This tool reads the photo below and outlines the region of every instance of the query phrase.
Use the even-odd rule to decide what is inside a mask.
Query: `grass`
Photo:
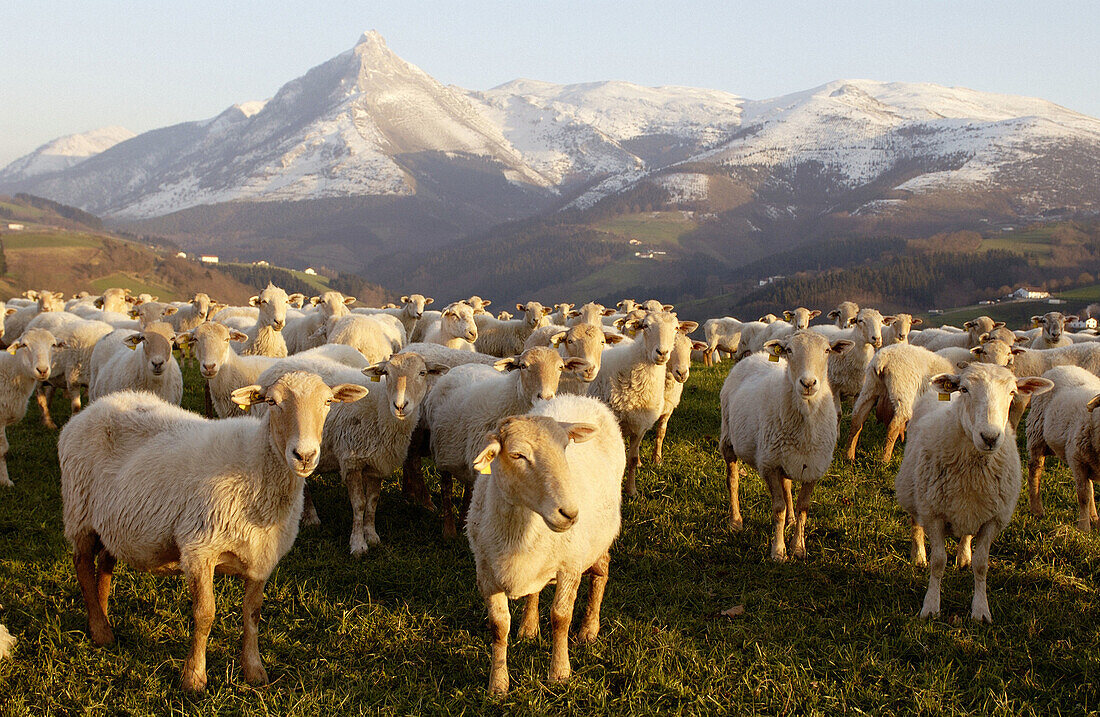
[[[638,478],[644,497],[623,507],[623,533],[615,546],[600,638],[594,646],[572,648],[573,679],[565,686],[549,684],[548,598],[543,600],[543,639],[536,644],[514,641],[508,655],[513,690],[503,701],[487,698],[488,652],[486,617],[475,587],[473,560],[464,541],[443,542],[438,518],[404,503],[394,480],[387,481],[379,511],[379,531],[385,543],[360,560],[348,557],[349,513],[345,491],[336,475],[320,475],[313,490],[324,525],[303,531],[266,586],[260,645],[272,684],[256,690],[243,683],[238,666],[241,586],[230,578],[216,580],[217,616],[208,652],[209,690],[197,698],[182,694],[177,685],[190,634],[190,602],[180,578],[151,576],[119,566],[111,605],[117,644],[96,649],[86,636],[85,613],[62,532],[54,435],[40,428],[34,406],[25,421],[9,429],[9,466],[16,486],[0,496],[0,618],[19,639],[14,659],[0,662],[0,714],[482,714],[688,713],[1085,714],[1100,709],[1095,675],[1100,671],[1100,539],[1071,528],[1077,511],[1066,469],[1052,464],[1043,486],[1048,517],[1031,518],[1024,500],[1010,526],[995,542],[988,583],[994,626],[973,625],[968,616],[972,574],[949,567],[944,583],[942,619],[917,619],[928,575],[908,561],[908,532],[892,493],[897,461],[884,468],[871,455],[882,446],[881,426],[867,427],[856,464],[837,462],[814,495],[806,560],[774,565],[767,559],[770,501],[754,474],[742,480],[743,533],[731,534],[725,526],[725,488],[714,439],[719,429],[718,394],[726,366],[694,370],[670,429],[663,467],[646,463]],[[196,373],[188,369],[185,407],[201,406]],[[740,618],[714,617],[733,604],[746,606]]]
[[[171,289],[159,284],[154,284],[134,277],[123,272],[117,272],[88,282],[93,292],[100,292],[112,287],[128,289],[134,294],[148,293],[158,297],[160,301],[166,302],[176,300],[178,295]]]
[[[628,238],[637,239],[642,243],[639,249],[651,248],[678,247],[680,237],[696,228],[696,222],[686,218],[680,211],[660,211],[614,217],[600,222],[595,225],[597,229]]]
[[[24,231],[15,233],[5,232],[3,239],[5,251],[27,249],[53,249],[73,247],[99,247],[102,243],[101,238],[95,235],[81,232],[62,231],[58,232],[48,231]]]

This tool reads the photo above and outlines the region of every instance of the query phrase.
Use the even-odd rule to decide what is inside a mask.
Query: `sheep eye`
[[[334,400],[331,398],[327,399],[326,398],[325,404],[326,406],[330,406],[333,404]]]
[[[423,377],[427,375],[427,371],[425,370],[423,370],[419,372],[419,376]]]
[[[519,461],[520,460],[524,460],[524,461],[528,460],[524,454],[516,452],[508,453],[511,459]]]
[[[965,387],[961,387],[958,389],[960,393],[968,393],[968,389]]]
[[[1017,396],[1017,392],[1018,393],[1015,389],[1010,392],[1010,396],[1013,397]]]

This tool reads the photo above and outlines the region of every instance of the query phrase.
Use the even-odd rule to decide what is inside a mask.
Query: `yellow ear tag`
[[[773,353],[768,355],[768,360],[771,362],[779,362],[779,356]]]
[[[12,355],[16,355],[18,348],[19,347],[14,346],[7,348],[7,352]]]
[[[136,350],[136,344],[126,344],[129,349],[133,351],[134,350]]]
[[[627,335],[632,338],[636,337],[637,331],[633,329],[628,329],[627,331]]]
[[[941,401],[950,401],[950,393],[946,393],[940,392],[938,395],[938,400]]]
[[[485,475],[491,474],[491,463],[487,463],[479,469],[479,473]]]
[[[376,376],[371,376],[371,382],[380,382],[380,377],[375,375]]]
[[[244,411],[248,409],[248,405],[246,404],[237,404],[239,409],[242,411]]]

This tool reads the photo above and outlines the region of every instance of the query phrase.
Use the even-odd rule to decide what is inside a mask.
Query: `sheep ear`
[[[890,325],[896,321],[898,317],[890,315],[891,316],[883,316],[883,325]]]
[[[1022,393],[1033,395],[1038,395],[1054,389],[1055,383],[1049,379],[1031,376],[1017,379],[1016,384],[1017,390]]]
[[[301,307],[303,303],[305,298],[303,294],[299,293],[292,293],[288,298],[288,303],[297,307]]]
[[[177,334],[173,337],[173,341],[179,346],[182,347],[194,343],[196,340],[192,332],[184,332]]]
[[[247,334],[234,329],[229,329],[229,338],[231,341],[242,342],[246,342],[248,338]]]
[[[6,308],[4,314],[5,316],[9,316],[15,314],[18,310],[14,308]]]
[[[848,320],[848,325],[851,326],[856,324],[857,322],[857,318],[855,317],[850,317]]]
[[[332,400],[335,402],[348,403],[357,401],[368,395],[368,388],[357,384],[341,384],[336,386],[332,387],[333,396]]]
[[[613,323],[614,327],[620,330],[624,330],[624,327],[628,320],[626,317],[617,319]]]
[[[911,321],[911,325],[918,325],[923,324],[923,319],[919,318],[913,318]]]
[[[1005,327],[1006,326],[1005,322],[1001,321],[997,322],[995,322],[993,326],[994,329],[1001,328]]]
[[[959,369],[965,369],[969,364],[970,363],[963,361],[961,361],[956,363],[956,367]]]
[[[104,301],[102,297],[97,297],[93,302],[94,307],[102,309],[104,305]]]
[[[851,341],[845,340],[837,340],[830,345],[830,352],[837,354],[841,354],[855,344]]]
[[[150,299],[151,302],[155,302],[159,301],[159,296],[151,296]]]
[[[969,329],[974,327],[975,325],[975,321],[971,320],[963,323],[963,328]]]
[[[143,334],[139,333],[128,336],[122,342],[132,350],[134,350],[145,338]]]
[[[991,335],[987,332],[982,334],[978,337],[979,343],[982,344],[986,343],[992,339]]]
[[[519,364],[518,357],[508,357],[497,361],[492,365],[496,370],[502,372],[519,369]]]
[[[267,400],[262,396],[262,386],[255,384],[236,389],[230,395],[232,402],[238,406],[242,411],[250,406]]]
[[[169,306],[165,308],[164,313],[165,316],[169,316],[174,314],[178,312],[178,307],[173,306]]]
[[[443,375],[449,372],[450,368],[447,364],[436,363],[432,363],[426,363],[426,367],[429,374],[434,375]]]
[[[497,435],[490,433],[485,436],[483,448],[474,459],[472,463],[473,468],[480,474],[489,474],[491,471],[490,464],[500,452],[502,448]]]
[[[565,366],[565,370],[576,374],[580,374],[592,367],[591,363],[582,358],[576,357],[572,357],[564,361]]]
[[[388,361],[381,361],[362,369],[362,374],[375,378],[383,376],[385,373],[388,365]]]
[[[827,317],[833,320],[839,319],[840,315],[839,310],[834,309],[827,314]]]
[[[698,329],[699,324],[694,321],[682,321],[678,327],[678,331],[685,334],[689,334],[693,332]]]
[[[1079,321],[1079,316],[1075,315],[1069,315],[1064,318],[1068,322],[1072,322]]]
[[[544,315],[548,315],[552,313],[552,309],[553,308],[544,306],[543,308],[542,306],[542,314]]]
[[[1086,403],[1086,407],[1087,411],[1091,413],[1100,403],[1100,394],[1097,394]]]
[[[568,332],[559,332],[550,337],[550,345],[555,347],[559,346],[562,341],[566,338]]]
[[[128,312],[128,316],[132,318],[138,318],[139,314],[137,310],[138,309],[132,309]]]
[[[526,313],[526,308],[523,304],[517,303],[516,306],[517,311]]]
[[[702,351],[708,348],[708,344],[702,342],[696,341],[692,341],[692,350],[698,351]]]
[[[343,305],[351,305],[357,301],[356,297],[352,296],[347,296],[343,298]]]
[[[775,356],[780,356],[786,352],[786,347],[782,341],[778,339],[773,339],[764,343],[764,349],[769,353]]]
[[[810,313],[809,317],[811,320],[816,318],[820,316],[822,312],[819,310],[812,310]]]
[[[577,317],[581,315],[579,311],[574,310],[570,310],[567,314],[568,317],[573,318]]]
[[[598,431],[598,427],[594,424],[582,422],[559,422],[559,426],[567,433],[570,439],[575,443],[582,443],[595,436]]]
[[[400,302],[404,304],[405,303],[409,303],[409,297],[406,295],[404,295],[400,297]]]
[[[670,304],[664,304],[662,308],[663,308],[664,311],[669,311],[669,312],[673,311],[674,307],[674,305]]]
[[[1027,343],[1032,340],[1025,336],[1019,336],[1014,339],[1014,344],[1022,344]]]
[[[1018,355],[1026,353],[1027,349],[1023,348],[1024,347],[1013,346],[1010,350],[1012,355]]]
[[[970,349],[970,353],[976,357],[979,357],[984,354],[984,349],[980,346]]]
[[[311,305],[316,306],[317,304],[321,302],[321,298],[318,296],[314,296],[309,299],[310,306]]]
[[[625,339],[621,334],[606,332],[604,334],[605,341],[609,344],[616,344],[621,342]]]
[[[942,393],[950,393],[958,390],[960,382],[959,376],[955,374],[942,373],[935,376],[931,379],[931,384]]]
[[[20,347],[24,346],[24,344],[18,341],[15,341],[7,347],[6,351],[11,355],[15,355],[17,351]]]
[[[793,316],[792,312],[788,311],[784,311],[783,316],[785,320],[790,321],[793,317]]]
[[[483,308],[492,304],[492,300],[486,300],[482,299],[481,304]],[[432,303],[432,299],[427,299],[426,303]]]
[[[255,307],[259,305],[259,295],[250,297],[249,301],[249,305]]]
[[[609,308],[605,308],[601,313],[602,316],[609,316],[613,315],[618,312],[613,309]]]

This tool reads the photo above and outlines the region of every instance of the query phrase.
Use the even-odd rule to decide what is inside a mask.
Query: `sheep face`
[[[52,360],[54,349],[64,348],[64,342],[58,342],[50,331],[42,329],[32,329],[24,332],[20,338],[9,346],[7,350],[18,358],[20,370],[26,375],[40,381],[48,380],[52,371]]]
[[[157,331],[149,330],[133,334],[125,339],[124,343],[135,351],[140,346],[144,355],[147,370],[154,376],[162,376],[172,360],[172,340]]]
[[[435,299],[419,294],[411,294],[413,295],[402,296],[401,301],[403,305],[403,311],[406,316],[417,319],[421,318],[426,306],[433,303]]]
[[[299,371],[284,374],[266,389],[259,385],[252,385],[235,390],[231,395],[235,403],[245,407],[258,403],[266,403],[269,407],[267,415],[270,445],[274,452],[283,456],[289,469],[299,477],[305,478],[315,470],[319,459],[323,425],[333,402],[353,402],[367,395],[367,388],[354,384],[343,384],[330,388],[315,374]]]
[[[894,343],[908,343],[909,336],[912,326],[921,324],[923,319],[911,317],[913,315],[906,313],[899,313],[895,315],[893,338]]]
[[[979,453],[990,454],[998,450],[1003,444],[1015,440],[1011,431],[1006,440],[1006,430],[1012,401],[1019,393],[1033,395],[1045,392],[1053,388],[1053,381],[1037,377],[1016,378],[1006,368],[980,363],[971,363],[958,374],[939,374],[932,379],[932,385],[942,393],[949,394],[956,391],[960,394],[952,403],[952,410]]]
[[[147,328],[150,324],[161,321],[165,317],[176,313],[178,309],[175,307],[155,301],[148,301],[139,304],[129,311],[129,315],[133,318],[137,318],[140,324],[143,328]]]
[[[1012,331],[1002,326],[994,329],[990,332],[981,334],[978,340],[979,345],[998,340],[1010,345],[1021,343],[1030,343],[1030,339],[1026,337],[1019,337]]]
[[[486,300],[476,295],[474,295],[465,301],[470,306],[474,309],[475,316],[477,314],[487,313],[486,307],[492,304],[491,300]],[[428,303],[432,302],[430,299]]]
[[[37,293],[37,303],[39,312],[50,312],[63,311],[65,302],[63,294],[59,292],[42,291]]]
[[[895,317],[891,316],[883,316],[877,310],[865,308],[860,310],[853,322],[853,326],[857,329],[857,333],[862,342],[870,345],[877,349],[882,347],[882,326],[893,324]]]
[[[679,322],[675,316],[668,312],[663,311],[656,313],[650,313],[640,319],[630,319],[625,325],[626,330],[636,332],[635,340],[643,342],[647,358],[651,363],[658,365],[666,365],[671,355],[677,332],[688,324],[692,325],[691,331],[698,325],[693,322]]]
[[[575,358],[564,359],[553,349],[546,347],[532,347],[519,356],[506,358],[496,362],[493,367],[500,371],[519,371],[518,391],[522,400],[527,403],[531,403],[537,399],[550,400],[556,395],[562,371],[569,371],[580,376],[589,368],[588,362],[583,359]]]
[[[970,350],[976,361],[1006,368],[1010,370],[1014,369],[1014,358],[1015,354],[1022,351],[999,339],[984,341],[981,345]]]
[[[197,316],[204,320],[209,317],[212,304],[210,297],[205,293],[200,292],[195,294],[190,303],[195,310]]]
[[[446,365],[434,363],[426,363],[420,355],[412,352],[392,355],[389,359],[363,369],[364,374],[373,378],[385,376],[389,410],[393,416],[399,420],[405,420],[420,404],[427,392],[430,378],[445,374],[450,369]]]
[[[493,462],[492,479],[512,504],[525,507],[541,516],[549,529],[563,533],[575,524],[580,510],[565,453],[569,441],[583,442],[595,434],[597,426],[586,423],[564,423],[542,416],[511,416],[501,420],[495,432],[486,436],[484,446],[473,462],[474,469],[488,473]]]
[[[1064,330],[1064,326],[1067,321],[1077,321],[1079,316],[1073,315],[1066,316],[1059,312],[1049,312],[1041,316],[1031,316],[1031,322],[1037,327],[1041,326],[1044,339],[1053,342],[1060,340]]]
[[[839,304],[836,309],[829,312],[827,316],[834,321],[838,328],[847,328],[853,323],[860,309],[856,303],[849,301],[844,301]]]
[[[803,307],[799,307],[792,311],[784,311],[784,319],[792,324],[795,330],[807,329],[811,320],[820,316],[821,310],[810,310]]]
[[[258,295],[250,298],[249,305],[259,308],[258,323],[262,326],[268,326],[277,331],[281,331],[286,322],[287,310],[292,301],[301,301],[303,297],[299,294],[288,295],[284,290],[269,283],[267,287]]]
[[[318,307],[325,319],[342,316],[350,313],[347,307],[356,301],[354,297],[345,297],[342,293],[334,291],[328,291],[317,297],[311,297],[310,304]]]
[[[828,386],[828,359],[831,354],[840,354],[852,346],[852,341],[838,340],[831,344],[823,335],[803,329],[783,339],[771,340],[765,343],[765,350],[776,356],[786,359],[786,373],[794,393],[802,398],[807,404],[826,394],[821,388]]]
[[[214,378],[233,350],[230,345],[230,341],[243,342],[247,341],[247,335],[241,332],[216,322],[206,322],[193,330],[179,335],[176,340],[181,346],[191,344],[196,346],[195,355],[199,364],[201,375],[207,379]]]
[[[598,373],[602,362],[602,352],[607,344],[619,343],[624,339],[621,335],[604,331],[590,324],[584,323],[571,327],[568,331],[556,333],[550,340],[552,346],[558,347],[566,358],[580,358],[589,363],[588,368],[578,374],[579,378],[586,383],[593,381]]]
[[[779,319],[775,314],[769,313],[760,317],[758,320],[759,321],[765,324],[769,324],[773,323]]]
[[[528,328],[533,331],[541,326],[546,325],[548,316],[551,312],[551,307],[545,307],[540,303],[536,301],[531,301],[524,304],[516,304],[517,311],[523,313],[525,322]]]
[[[1001,328],[1005,326],[1004,322],[996,322],[991,318],[987,316],[980,316],[972,320],[966,322],[962,325],[970,333],[970,343],[972,347],[979,344],[981,335],[992,331],[997,328]]]
[[[455,302],[446,307],[441,316],[441,321],[446,323],[446,327],[443,333],[450,336],[460,337],[471,343],[475,342],[479,336],[474,318],[474,309],[464,302]]]
[[[135,298],[131,296],[129,290],[120,288],[108,288],[93,302],[96,307],[107,311],[119,313],[125,313],[128,311],[130,304],[134,302]]]
[[[621,313],[628,314],[638,308],[639,308],[637,302],[631,299],[625,299],[620,301],[616,305],[616,307]]]
[[[642,303],[639,308],[641,308],[649,312],[653,312],[672,311],[674,307],[670,304],[663,304],[653,298]]]
[[[693,350],[701,351],[707,349],[707,344],[691,340],[683,332],[677,332],[675,339],[673,351],[666,367],[667,372],[679,383],[684,383],[689,379],[691,362],[691,354]]]
[[[574,323],[586,323],[595,326],[602,326],[602,316],[610,316],[616,312],[611,309],[606,309],[601,305],[593,301],[582,306],[579,310],[569,311],[568,314],[571,319],[575,320]]]

